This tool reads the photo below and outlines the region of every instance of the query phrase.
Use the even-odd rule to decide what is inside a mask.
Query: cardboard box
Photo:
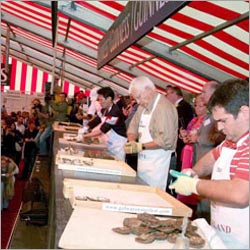
[[[158,215],[177,216],[185,216],[190,217],[192,214],[192,210],[181,202],[159,188],[144,185],[126,184],[105,182],[91,181],[72,179],[65,178],[63,192],[65,197],[69,198],[73,207],[81,206],[101,209],[110,211],[134,213],[141,213],[145,212]]]

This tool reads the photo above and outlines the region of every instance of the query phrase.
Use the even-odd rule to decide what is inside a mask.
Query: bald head
[[[217,81],[210,81],[206,83],[203,87],[202,93],[201,95],[203,99],[203,102],[206,104],[208,104],[210,98],[216,89],[219,84]]]

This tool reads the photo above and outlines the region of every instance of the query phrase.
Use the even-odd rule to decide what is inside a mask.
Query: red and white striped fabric
[[[29,94],[38,93],[44,93],[44,83],[52,80],[52,75],[42,71],[29,65],[12,58],[11,63],[10,88],[8,89],[12,90],[21,91],[21,93]],[[66,81],[64,81],[62,85],[63,86],[62,90],[70,97],[71,97],[77,92],[84,89],[80,88],[80,87]]]

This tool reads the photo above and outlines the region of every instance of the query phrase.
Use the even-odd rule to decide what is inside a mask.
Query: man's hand
[[[193,193],[198,194],[197,189],[196,190],[198,181],[201,180],[197,178],[193,178],[180,173],[180,175],[176,176],[174,173],[174,175],[170,173],[173,177],[177,177],[177,180],[173,183],[170,186],[169,184],[169,189],[175,189],[175,192],[180,194],[188,196],[192,194]]]
[[[126,143],[124,146],[125,153],[128,154],[138,153],[142,151],[142,143],[138,143],[134,141],[129,141],[131,142]]]

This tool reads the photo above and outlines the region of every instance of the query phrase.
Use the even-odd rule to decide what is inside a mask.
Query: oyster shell
[[[123,226],[125,227],[120,227],[112,228],[113,231],[120,234],[130,234],[131,233],[131,229],[129,227]]]
[[[146,244],[151,243],[155,240],[155,236],[151,233],[146,233],[144,234],[143,234],[135,238],[135,242],[136,240],[137,242]]]

